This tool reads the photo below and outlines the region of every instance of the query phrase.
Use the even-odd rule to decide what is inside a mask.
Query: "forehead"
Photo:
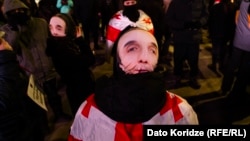
[[[123,42],[124,42],[132,40],[136,40],[144,42],[152,42],[157,43],[155,38],[152,34],[147,31],[140,29],[133,29],[129,31],[128,31],[121,36],[118,42],[118,45]]]
[[[64,20],[58,17],[52,17],[50,20],[50,24],[53,25],[65,25],[66,24]]]

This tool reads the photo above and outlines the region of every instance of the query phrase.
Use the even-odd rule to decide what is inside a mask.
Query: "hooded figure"
[[[17,54],[19,62],[21,67],[26,71],[27,75],[33,74],[36,78],[39,83],[43,83],[44,79],[46,79],[46,75],[53,70],[53,65],[50,59],[45,55],[46,42],[48,35],[48,26],[45,20],[41,18],[37,18],[30,16],[29,9],[24,3],[18,0],[4,0],[3,9],[4,14],[7,19],[7,24],[1,26],[1,30],[3,30],[6,34],[4,38],[10,43],[14,50]]]
[[[157,65],[159,55],[157,42],[153,34],[141,28],[128,26],[122,31],[120,33],[114,44],[113,50],[114,60],[114,74],[110,77],[103,76],[99,78],[96,83],[95,94],[90,95],[87,100],[83,102],[79,108],[71,127],[70,132],[69,141],[80,141],[78,140],[90,141],[94,140],[96,141],[107,140],[111,141],[116,140],[143,140],[143,125],[147,125],[188,124],[198,124],[197,115],[189,104],[181,97],[170,92],[166,91],[164,78],[161,73],[158,73],[154,71]]]
[[[24,3],[19,0],[4,0],[3,9],[4,14],[7,19],[7,23],[0,27],[0,29],[6,33],[5,39],[12,47],[17,56],[18,61],[20,66],[25,73],[27,77],[34,76],[34,80],[38,88],[40,88],[47,96],[49,104],[52,109],[55,116],[58,117],[63,114],[60,96],[57,92],[57,80],[58,75],[54,68],[54,66],[51,59],[45,54],[46,44],[48,36],[48,24],[45,19],[41,18],[33,17],[30,15],[30,11],[28,7]],[[37,122],[45,116],[43,125],[47,125],[46,111],[41,111],[45,113],[42,117],[41,115],[37,118]]]
[[[70,105],[72,114],[74,115],[80,105],[94,90],[94,86],[95,82],[92,72],[89,68],[95,64],[95,57],[92,52],[90,47],[83,37],[79,32],[82,33],[81,30],[76,30],[76,25],[72,18],[69,14],[59,13],[51,17],[49,25],[50,29],[51,36],[48,38],[46,52],[49,57],[51,57],[56,70],[61,77],[63,82],[67,85],[66,92],[67,96]],[[77,36],[77,35],[81,35],[82,36]]]
[[[18,0],[4,0],[4,1],[2,9],[3,13],[8,13],[6,12],[12,11],[18,9],[25,8],[23,9],[28,9],[28,7],[22,2]]]
[[[130,21],[136,22],[138,19],[140,15],[139,11],[138,10],[138,5],[136,0],[123,0],[123,7],[124,5],[123,11],[123,15],[129,18]]]
[[[7,23],[11,25],[12,27],[13,28],[17,30],[17,25],[22,25],[26,23],[30,18],[30,12],[28,7],[22,2],[18,0],[4,0],[3,6],[2,10],[5,15],[7,19]]]

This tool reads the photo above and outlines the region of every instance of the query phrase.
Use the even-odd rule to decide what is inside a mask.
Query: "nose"
[[[140,55],[139,56],[139,63],[148,63],[148,52],[146,51],[142,51]]]
[[[147,59],[141,59],[140,58],[139,63],[148,63]]]
[[[54,36],[58,35],[57,34],[54,30],[51,30],[51,34]]]

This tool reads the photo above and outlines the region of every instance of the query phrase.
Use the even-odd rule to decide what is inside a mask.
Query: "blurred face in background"
[[[150,72],[154,71],[155,67],[156,67],[159,55],[157,42],[155,38],[152,34],[147,31],[140,29],[132,29],[121,36],[118,42],[117,51],[119,63],[120,68],[127,74],[134,74],[141,73]]]
[[[65,21],[58,17],[53,17],[50,19],[49,26],[50,32],[52,36],[57,37],[65,37],[66,35],[66,25]]]

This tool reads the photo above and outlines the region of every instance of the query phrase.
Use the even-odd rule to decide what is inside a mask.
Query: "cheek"
[[[51,31],[52,34],[58,36],[66,36],[66,35],[63,31],[59,30],[55,30]]]
[[[130,56],[124,56],[123,58],[122,56],[121,63],[125,66],[126,66],[130,64],[132,64],[136,62],[136,59],[134,57]]]
[[[154,55],[149,56],[150,59],[148,59],[151,65],[153,66],[157,65],[158,61],[158,57]]]

